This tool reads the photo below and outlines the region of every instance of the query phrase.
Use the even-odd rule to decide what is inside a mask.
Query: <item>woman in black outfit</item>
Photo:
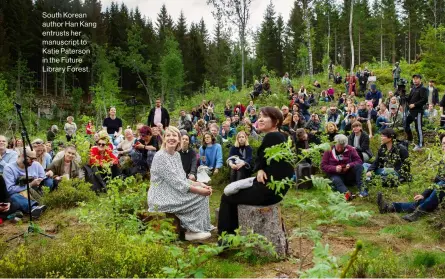
[[[249,177],[250,175],[252,156],[252,149],[250,145],[249,145],[247,133],[241,130],[236,136],[234,146],[231,147],[229,154],[228,164],[231,169],[230,172],[230,182],[237,181]],[[241,162],[239,162],[234,158],[236,155]]]
[[[287,193],[289,187],[284,188],[280,193],[276,194],[274,190],[269,189],[266,185],[273,175],[274,180],[281,180],[287,178],[292,178],[294,171],[292,165],[284,161],[277,162],[273,159],[268,166],[265,156],[265,149],[272,146],[286,142],[286,137],[278,131],[278,127],[280,127],[283,121],[283,117],[281,111],[272,107],[263,107],[260,112],[260,116],[258,122],[258,129],[265,134],[261,145],[258,150],[254,171],[258,171],[256,178],[251,187],[241,190],[237,193],[229,196],[222,194],[219,213],[218,224],[218,234],[220,235],[225,231],[230,234],[234,234],[238,226],[238,215],[237,208],[238,204],[255,205],[269,205],[277,203],[281,201],[283,196]]]
[[[186,134],[181,136],[181,149],[179,150],[179,154],[180,154],[183,167],[188,179],[195,181],[196,181],[197,171],[197,158],[196,153],[192,147],[190,145],[190,135]]]

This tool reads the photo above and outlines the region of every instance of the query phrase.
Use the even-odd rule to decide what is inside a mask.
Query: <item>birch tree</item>
[[[354,52],[353,35],[352,30],[353,14],[353,10],[354,0],[351,0],[350,14],[349,29],[350,44],[351,50],[351,62],[350,73],[352,76],[354,69]]]
[[[234,25],[238,28],[240,45],[241,45],[242,66],[241,75],[241,82],[243,87],[244,85],[245,57],[245,51],[246,37],[247,25],[250,18],[250,7],[253,0],[207,0],[207,5],[213,5],[216,11],[212,13],[216,19],[218,12],[222,14],[226,20]]]

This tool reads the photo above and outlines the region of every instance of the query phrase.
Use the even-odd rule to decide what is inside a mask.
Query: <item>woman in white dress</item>
[[[212,188],[200,182],[194,182],[186,178],[186,175],[183,169],[180,154],[177,152],[180,148],[180,132],[176,127],[170,126],[165,130],[161,150],[156,153],[153,159],[151,170],[151,184],[148,193],[148,206],[150,212],[163,212],[175,214],[181,220],[181,226],[188,230],[185,235],[185,240],[200,240],[209,238],[211,235],[210,231],[214,229],[210,222],[209,196],[212,194]]]

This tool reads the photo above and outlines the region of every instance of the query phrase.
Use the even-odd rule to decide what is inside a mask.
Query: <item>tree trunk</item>
[[[58,90],[57,81],[58,77],[57,77],[58,75],[56,71],[54,81],[54,93],[57,98]]]
[[[335,29],[335,33],[334,34],[335,38],[334,42],[335,40],[334,45],[334,57],[335,63],[337,66],[338,61],[337,60],[337,53],[338,49],[337,44],[337,29]]]
[[[361,35],[360,31],[361,31],[359,27],[358,38],[358,65],[361,65]]]
[[[354,48],[352,30],[353,12],[353,10],[354,0],[351,0],[350,17],[349,28],[349,32],[351,51],[351,63],[350,72],[351,76],[353,74],[354,66]]]
[[[255,233],[265,236],[270,242],[272,242],[278,255],[282,256],[286,256],[288,252],[288,243],[284,223],[281,215],[280,204],[269,205],[271,206],[260,206],[238,205],[238,219],[241,230],[241,234],[246,234],[251,230]]]
[[[312,53],[311,34],[311,27],[309,13],[309,5],[308,0],[307,0],[303,2],[304,8],[303,6],[304,12],[304,19],[306,26],[306,33],[307,41],[308,53],[309,75],[311,78],[313,78],[313,68]]]
[[[411,64],[411,37],[410,22],[410,18],[408,18],[408,64]]]
[[[330,60],[330,14],[328,11],[328,35],[327,50],[327,54]],[[331,59],[330,61],[332,61]]]
[[[380,34],[381,32],[380,39],[380,52],[381,52],[380,56],[380,60],[381,68],[383,67],[383,27],[382,20],[383,22],[383,17],[381,17],[381,29]]]
[[[244,77],[245,59],[245,26],[241,26],[240,36],[241,46],[242,65],[241,87],[242,89],[244,85]]]
[[[65,97],[66,91],[66,85],[65,81],[66,75],[67,74],[63,73],[62,86],[61,91],[62,89],[62,97]]]

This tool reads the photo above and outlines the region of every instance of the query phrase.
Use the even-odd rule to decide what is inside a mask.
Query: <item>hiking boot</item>
[[[211,237],[211,233],[209,232],[186,232],[185,235],[185,240],[190,241],[199,240],[203,240],[207,239]]]
[[[413,213],[409,214],[406,215],[402,217],[405,220],[409,222],[413,222],[418,220],[421,217],[426,214],[428,214],[424,211],[422,211],[418,209],[416,209]]]
[[[381,192],[378,192],[377,197],[377,202],[380,214],[389,213],[395,212],[395,209],[392,203],[390,204],[389,204],[384,200],[383,195]]]

